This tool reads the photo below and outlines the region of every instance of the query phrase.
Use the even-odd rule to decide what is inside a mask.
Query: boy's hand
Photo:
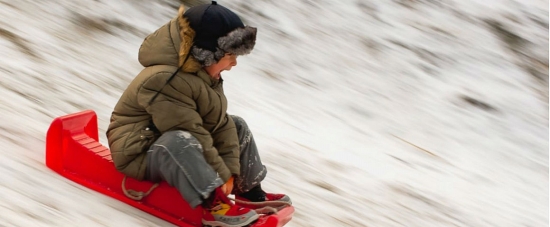
[[[223,191],[225,195],[229,195],[232,192],[234,184],[233,185],[234,181],[234,176],[231,176],[227,182],[221,186],[221,190]]]

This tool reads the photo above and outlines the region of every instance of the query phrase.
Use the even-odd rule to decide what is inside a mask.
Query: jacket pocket
[[[152,130],[149,128],[145,128],[140,131],[140,135],[139,140],[140,138],[140,144],[142,147],[142,152],[146,152],[149,148],[156,140],[156,133]]]
[[[134,131],[129,137],[126,144],[124,154],[129,157],[131,157],[147,152],[152,144],[154,143],[155,139],[155,133],[152,131],[147,129],[143,129],[138,131]]]
[[[144,140],[144,139],[146,140],[154,138],[155,134],[153,131],[148,128],[144,129],[142,129],[140,135],[140,139]]]

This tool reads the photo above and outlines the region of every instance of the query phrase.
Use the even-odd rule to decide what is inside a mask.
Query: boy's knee
[[[234,115],[230,115],[230,116],[234,122],[238,130],[239,129],[244,128],[248,128],[248,127],[245,121],[242,117]]]
[[[157,140],[156,144],[159,144],[164,145],[168,147],[184,147],[188,145],[191,145],[202,151],[202,147],[200,143],[190,132],[181,130],[176,130],[174,131],[170,131],[163,134],[159,140]]]

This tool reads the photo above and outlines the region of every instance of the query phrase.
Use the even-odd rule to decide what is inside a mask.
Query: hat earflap
[[[218,62],[225,55],[224,51],[218,48],[215,53],[209,50],[203,49],[194,45],[191,50],[191,53],[195,59],[199,61],[203,66],[209,66]]]

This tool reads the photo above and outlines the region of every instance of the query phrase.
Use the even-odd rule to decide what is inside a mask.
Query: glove
[[[221,186],[221,189],[224,194],[227,195],[231,194],[232,190],[233,190],[234,182],[234,176],[231,176],[226,183]]]

